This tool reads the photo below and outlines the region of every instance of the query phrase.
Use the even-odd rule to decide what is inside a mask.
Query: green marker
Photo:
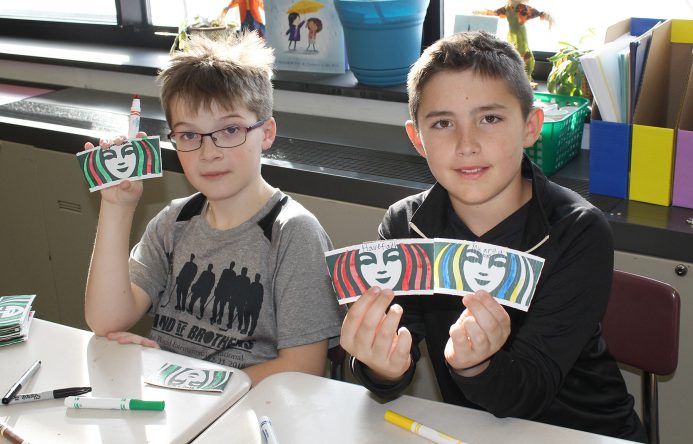
[[[144,410],[163,411],[165,407],[165,401],[148,401],[136,399],[122,398],[107,398],[93,397],[72,396],[64,398],[65,407],[77,409],[104,409],[127,410]]]

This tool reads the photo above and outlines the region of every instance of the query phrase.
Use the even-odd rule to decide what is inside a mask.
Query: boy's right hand
[[[341,331],[341,346],[349,353],[368,367],[371,373],[375,376],[385,380],[399,380],[411,365],[411,354],[412,338],[409,330],[405,327],[397,328],[403,313],[402,307],[396,304],[387,309],[394,296],[392,290],[373,287],[361,296],[349,309],[344,320]]]
[[[143,192],[143,185],[141,180],[133,181],[125,180],[116,185],[101,189],[102,200],[117,205],[132,206],[136,206]],[[112,140],[106,139],[100,139],[99,144],[102,149],[108,149],[113,145],[121,145],[128,139],[123,136],[118,136]],[[91,142],[85,142],[84,149],[87,150],[95,147]],[[147,137],[146,133],[142,132],[138,132],[136,136],[138,138]]]

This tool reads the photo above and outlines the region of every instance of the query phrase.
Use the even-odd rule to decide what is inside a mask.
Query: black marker
[[[8,391],[2,399],[2,404],[8,404],[12,401],[14,397],[21,389],[39,368],[41,361],[39,360],[34,363],[21,377]]]
[[[68,388],[59,389],[37,393],[20,394],[15,396],[12,401],[12,403],[20,403],[63,398],[70,396],[76,396],[91,392],[92,388],[90,387],[72,387]]]

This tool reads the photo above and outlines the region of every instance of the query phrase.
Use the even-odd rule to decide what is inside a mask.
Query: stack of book
[[[17,295],[15,296],[0,296],[0,347],[25,341],[28,337],[31,321],[35,312],[31,310],[33,301],[36,295]]]
[[[603,121],[623,123],[631,123],[633,109],[631,95],[631,86],[635,87],[635,83],[631,76],[630,63],[637,53],[638,46],[632,47],[637,38],[629,34],[623,34],[615,40],[607,43],[600,48],[581,57],[580,61],[584,72],[594,96],[594,100],[599,109]],[[640,67],[644,61],[641,56]]]

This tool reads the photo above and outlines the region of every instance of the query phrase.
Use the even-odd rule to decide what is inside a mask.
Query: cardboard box
[[[693,20],[669,20],[653,28],[647,61],[643,75],[641,90],[633,118],[633,124],[631,148],[631,165],[629,187],[629,199],[667,206],[671,205],[674,173],[675,135],[684,101],[690,69],[693,62]]]
[[[630,166],[631,126],[627,124],[608,122],[593,118],[590,125],[589,193],[604,195],[626,199],[628,195],[628,179]]]
[[[631,154],[631,125],[627,123],[607,122],[602,120],[598,108],[595,103],[593,110],[590,130],[589,193],[611,196],[624,199],[628,197],[629,178]],[[633,18],[623,20],[609,27],[605,36],[605,44],[613,41],[627,33],[633,36],[640,36],[664,20],[647,18]]]
[[[689,208],[693,208],[693,67],[690,67],[683,104],[679,120],[676,143],[675,170],[674,174],[673,195],[673,205]],[[693,32],[693,26],[689,29]],[[693,40],[693,36],[689,37]]]

